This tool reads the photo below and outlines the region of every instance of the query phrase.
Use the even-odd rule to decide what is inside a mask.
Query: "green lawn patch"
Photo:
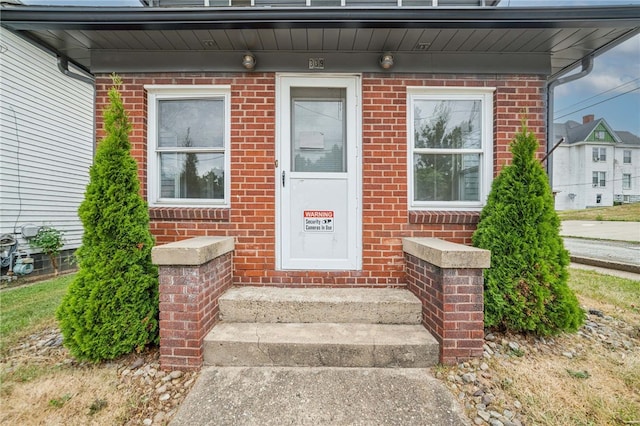
[[[579,220],[602,221],[636,221],[640,222],[640,201],[639,203],[627,204],[610,207],[591,208],[582,210],[574,210],[558,211],[558,214],[561,220]]]
[[[12,345],[28,334],[49,324],[53,325],[55,321],[55,312],[67,290],[68,286],[75,276],[73,274],[63,276],[31,285],[4,290],[0,292],[0,353],[4,353]]]
[[[601,274],[593,271],[571,268],[569,283],[576,293],[594,300],[613,305],[617,307],[635,312],[640,312],[640,282],[630,279]]]

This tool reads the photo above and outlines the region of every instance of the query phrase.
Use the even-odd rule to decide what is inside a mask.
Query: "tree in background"
[[[485,271],[485,325],[512,332],[529,332],[541,335],[553,334],[562,331],[575,331],[583,323],[584,315],[574,294],[567,284],[568,276],[569,255],[560,236],[560,221],[554,209],[554,201],[545,171],[535,155],[539,142],[522,121],[522,128],[511,144],[513,163],[505,167],[494,181],[486,205],[483,209],[477,229],[473,236],[473,245],[491,251],[491,268]]]
[[[151,262],[151,251],[154,241],[149,229],[149,217],[146,202],[140,197],[136,163],[130,152],[129,132],[130,126],[119,91],[120,78],[113,76],[114,85],[109,92],[110,103],[104,114],[104,127],[107,135],[98,145],[84,199],[78,211],[84,227],[82,245],[76,252],[79,270],[56,313],[64,338],[64,343],[73,355],[80,359],[94,361],[114,358],[158,341],[158,288],[157,269]]]

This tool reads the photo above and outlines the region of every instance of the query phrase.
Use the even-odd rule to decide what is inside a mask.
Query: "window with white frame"
[[[592,152],[593,154],[593,161],[596,162],[605,162],[606,160],[606,148],[593,148]]]
[[[630,150],[623,150],[623,164],[631,164],[632,151]]]
[[[606,172],[592,172],[592,183],[593,187],[605,187],[606,185]]]
[[[409,161],[408,167],[409,181],[409,208],[414,209],[428,208],[459,209],[480,209],[483,205],[491,184],[493,152],[492,134],[493,88],[455,90],[451,88],[409,87],[407,96]]]
[[[148,93],[148,175],[149,205],[154,206],[217,206],[224,207],[229,205],[229,191],[230,161],[229,157],[230,121],[230,88],[226,86],[199,86],[150,85],[145,87]]]
[[[633,176],[630,174],[623,174],[622,177],[622,189],[625,190],[630,190],[632,185],[631,181],[632,181],[631,177]]]
[[[604,140],[605,138],[605,132],[603,130],[599,130],[595,132],[595,139],[598,140]]]

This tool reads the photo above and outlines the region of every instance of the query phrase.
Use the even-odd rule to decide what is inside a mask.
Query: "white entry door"
[[[277,134],[279,145],[277,175],[278,217],[278,232],[279,268],[284,269],[337,270],[353,270],[361,268],[360,153],[360,117],[358,101],[360,80],[358,76],[305,76],[279,75],[278,80],[277,96],[278,130]]]

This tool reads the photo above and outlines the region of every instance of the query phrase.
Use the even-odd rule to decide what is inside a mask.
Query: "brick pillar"
[[[203,339],[217,321],[219,309],[218,298],[232,285],[232,255],[234,247],[234,239],[229,237],[199,237],[154,247],[152,254],[153,262],[159,266],[160,318],[160,363],[162,369],[197,370],[203,365]]]
[[[489,267],[490,255],[488,251],[431,238],[404,238],[403,243],[405,254],[406,281],[409,289],[421,300],[423,307],[423,324],[434,336],[440,344],[440,362],[444,364],[453,364],[470,358],[482,356],[484,331],[483,316],[483,269]]]

